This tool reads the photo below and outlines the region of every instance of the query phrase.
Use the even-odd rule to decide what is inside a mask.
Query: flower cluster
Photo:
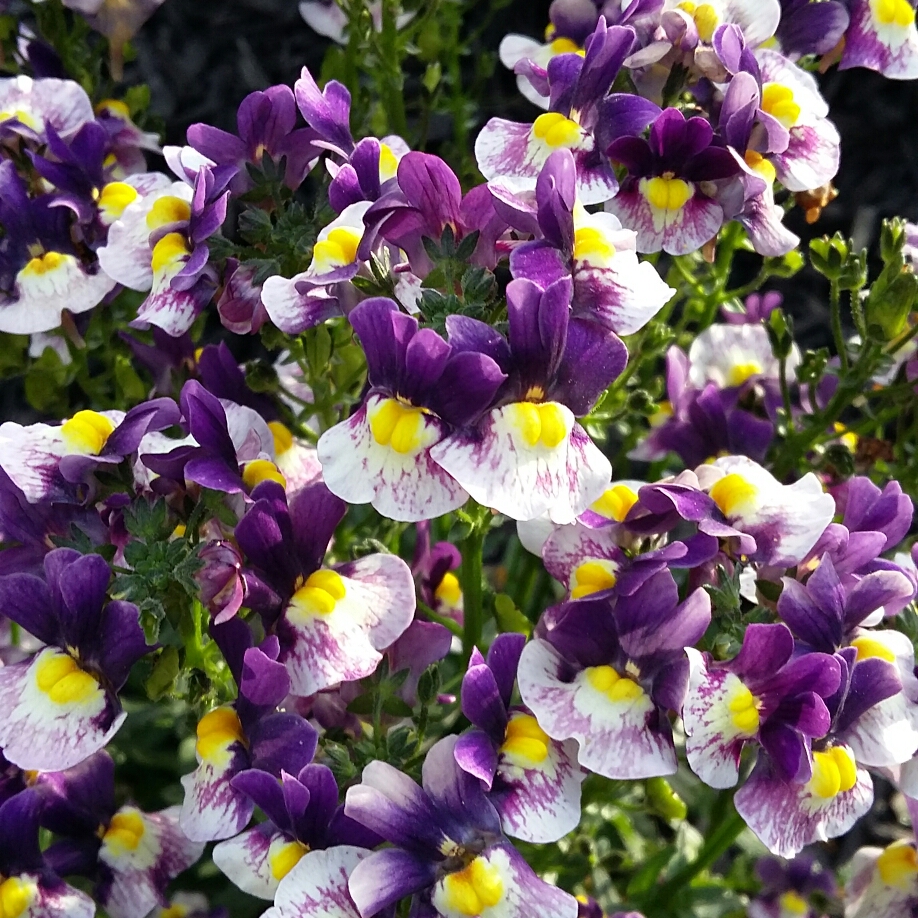
[[[883,271],[868,290],[866,261],[839,238],[813,244],[812,262],[831,284],[836,356],[797,347],[778,292],[730,286],[734,252],[759,256],[764,278],[791,271],[798,239],[783,221],[797,203],[811,223],[830,199],[841,143],[812,70],[866,66],[893,78],[918,78],[918,30],[907,0],[555,1],[545,44],[509,34],[499,54],[539,113],[530,123],[492,117],[476,136],[473,157],[485,181],[468,189],[447,162],[395,135],[354,137],[351,90],[311,75],[248,95],[237,110],[237,133],[194,123],[183,146],[159,146],[119,100],[94,101],[74,80],[22,75],[0,80],[0,332],[31,336],[36,357],[50,346],[84,393],[52,421],[0,426],[0,918],[131,918],[218,915],[203,897],[169,891],[173,880],[199,863],[206,846],[226,884],[262,901],[265,918],[579,918],[620,906],[658,915],[745,830],[777,858],[844,834],[872,809],[877,775],[918,808],[918,701],[913,472],[894,450],[870,469],[859,438],[915,411],[915,228],[889,223],[881,239]],[[761,860],[750,916],[818,916],[825,902],[843,896],[848,917],[903,918],[918,906],[918,852],[913,835],[859,853],[845,890],[810,856]],[[647,855],[626,809],[676,824],[688,811],[665,779],[673,775],[712,812],[708,841],[689,865],[674,841]],[[337,5],[302,3],[302,16],[323,34],[375,42],[425,24],[382,3],[348,17]],[[117,4],[79,5],[119,47],[154,4],[128,4],[106,33]],[[613,826],[624,846],[584,867],[572,838],[590,847]],[[226,334],[256,336],[270,355],[240,366]],[[93,346],[125,398],[96,398]],[[843,335],[841,291],[851,291],[855,338]],[[628,856],[638,876],[616,888],[609,875]],[[148,171],[143,151],[161,151],[173,175]],[[156,793],[136,776],[160,772]],[[148,749],[145,730],[170,747]]]

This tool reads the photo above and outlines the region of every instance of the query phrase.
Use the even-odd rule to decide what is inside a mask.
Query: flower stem
[[[463,598],[463,658],[468,661],[473,649],[481,643],[483,624],[482,557],[484,541],[488,526],[485,521],[476,521],[470,533],[461,543],[461,582]]]

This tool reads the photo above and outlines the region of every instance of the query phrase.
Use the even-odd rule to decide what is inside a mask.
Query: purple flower
[[[386,762],[374,761],[364,769],[362,783],[347,790],[345,813],[392,843],[394,847],[378,851],[361,861],[351,874],[347,887],[361,917],[367,918],[407,896],[414,896],[415,913],[438,916],[476,914],[498,905],[508,918],[522,918],[531,914],[532,903],[537,901],[542,918],[577,918],[577,900],[538,879],[517,851],[503,838],[499,815],[487,798],[479,780],[459,768],[454,757],[457,738],[449,735],[435,744],[427,754],[422,771],[423,789]]]
[[[539,843],[555,841],[576,827],[580,818],[580,786],[585,776],[577,762],[577,745],[571,740],[561,742],[550,739],[527,708],[510,704],[518,663],[526,639],[521,634],[502,634],[497,637],[489,649],[486,661],[475,648],[462,684],[462,710],[475,729],[460,736],[455,747],[455,756],[460,768],[482,780],[489,791],[489,798],[500,815],[503,828],[508,835]]]
[[[71,549],[55,549],[44,557],[44,579],[23,572],[0,577],[0,603],[5,615],[47,645],[29,660],[0,668],[0,701],[7,714],[0,723],[0,745],[6,758],[24,769],[59,770],[79,763],[104,746],[119,729],[125,718],[117,693],[126,681],[132,665],[150,650],[139,622],[139,610],[132,603],[105,600],[112,571],[99,555],[83,556]]]
[[[637,247],[639,252],[654,252],[662,250],[675,255],[695,251],[716,235],[724,222],[723,209],[703,190],[709,183],[731,178],[739,172],[739,166],[727,150],[714,144],[714,133],[710,124],[701,117],[686,118],[676,109],[667,109],[658,116],[651,126],[649,139],[629,135],[615,140],[605,150],[610,159],[626,167],[627,176],[618,194],[608,203],[608,209],[637,233]]]
[[[676,585],[670,573],[662,571],[647,579],[633,594],[584,599],[564,604],[541,622],[536,637],[523,651],[518,674],[521,696],[547,734],[554,739],[576,739],[579,744],[579,759],[582,766],[606,777],[628,779],[675,773],[677,764],[668,712],[680,710],[688,683],[689,664],[684,651],[699,640],[710,622],[710,600],[704,590],[698,588],[680,605]]]

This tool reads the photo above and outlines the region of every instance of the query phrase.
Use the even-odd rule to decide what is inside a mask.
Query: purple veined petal
[[[520,657],[526,641],[523,635],[516,633],[505,633],[497,636],[491,644],[486,658],[487,664],[494,676],[502,699],[505,706],[509,706],[511,699]]]
[[[6,713],[0,724],[0,745],[7,759],[24,770],[61,771],[76,765],[105,746],[118,730],[126,717],[116,697],[108,694],[95,677],[81,670],[69,655],[53,647],[46,647],[30,660],[0,668],[0,706]]]
[[[782,578],[784,588],[778,602],[778,615],[791,629],[797,637],[816,649],[831,653],[843,643],[843,619],[841,611],[836,615],[814,602],[809,590],[798,582],[789,578]]]
[[[809,783],[787,783],[774,776],[761,761],[750,778],[737,793],[734,799],[737,810],[752,830],[773,854],[791,859],[807,845],[817,841],[825,841],[843,834],[863,815],[869,810],[873,800],[872,779],[864,769],[857,768],[856,781],[850,789],[828,798],[821,797],[812,791]]]
[[[497,748],[494,741],[484,732],[476,728],[459,736],[455,746],[454,752],[457,763],[461,769],[482,781],[490,791],[498,763]]]
[[[490,668],[482,662],[478,665],[470,665],[462,681],[461,697],[463,713],[473,725],[480,728],[497,742],[501,741],[507,725],[506,706],[501,696],[497,682]]]
[[[514,403],[490,411],[479,423],[474,437],[456,433],[435,445],[429,452],[434,461],[480,503],[517,520],[533,520],[547,511],[553,522],[570,523],[601,495],[612,475],[609,462],[575,421],[569,408],[556,403]],[[551,411],[551,429],[565,435],[557,445],[547,445],[540,439],[531,444],[525,438],[532,435],[531,416],[536,411]]]
[[[404,850],[393,848],[374,852],[355,867],[348,882],[348,890],[352,899],[356,903],[359,915],[368,918],[405,897],[425,889],[433,884],[437,874],[436,864]]]
[[[13,573],[0,578],[0,606],[5,617],[16,623],[43,643],[56,645],[61,639],[60,625],[54,612],[50,590],[45,581],[36,575],[21,573]]]
[[[767,624],[753,623],[746,628],[740,652],[730,664],[730,669],[744,679],[754,682],[758,680],[766,680],[775,675],[789,660],[794,650],[793,636],[785,625],[777,624]]]
[[[304,569],[311,572],[320,566],[337,527],[346,514],[346,504],[339,498],[333,495],[322,482],[318,482],[294,494],[289,500],[289,509],[297,555]]]
[[[294,819],[297,835],[309,843],[330,835],[341,840],[331,843],[349,843],[342,841],[348,832],[357,827],[346,825],[351,822],[338,809],[338,786],[330,769],[325,766],[317,764],[309,764],[301,770],[294,781],[288,777],[284,783],[291,786],[295,784],[301,785],[309,794],[309,806]],[[339,826],[331,827],[336,820],[341,823],[339,832]],[[288,810],[293,810],[288,803]]]
[[[446,426],[432,415],[424,415],[417,436],[417,449],[402,454],[378,442],[373,433],[369,420],[387,399],[381,394],[371,393],[364,405],[347,420],[326,431],[318,442],[318,455],[326,485],[335,494],[350,503],[370,503],[383,515],[390,519],[414,522],[443,515],[463,505],[468,497],[467,491],[432,459],[430,447],[442,440]]]
[[[901,608],[914,598],[915,588],[911,580],[903,572],[888,570],[872,572],[859,581],[848,594],[845,612],[845,625],[847,630],[863,621],[874,612],[883,607]]]
[[[86,658],[98,667],[115,690],[119,691],[127,680],[131,668],[136,661],[155,648],[147,644],[144,632],[140,624],[139,608],[132,603],[120,600],[114,600],[104,605],[100,618],[100,630],[95,642],[104,641],[97,652],[93,652],[92,641],[88,642]]]
[[[420,211],[430,225],[442,225],[448,223],[459,226],[459,210],[462,199],[462,190],[458,179],[446,163],[437,156],[413,151],[406,154],[399,163],[397,176],[399,186],[412,205]]]
[[[828,119],[818,119],[815,124],[803,124],[791,129],[788,146],[783,152],[774,154],[773,161],[779,181],[791,191],[800,191],[818,187],[829,182],[837,174],[840,160],[840,137],[836,128]]]
[[[532,915],[533,903],[537,901],[540,918],[576,918],[578,911],[577,899],[538,878],[523,858],[511,845],[505,843],[488,848],[476,859],[489,875],[500,881],[502,896],[494,911],[509,918],[525,918]],[[450,888],[450,879],[448,875],[436,883],[430,900],[439,915],[454,915],[462,913],[454,906]]]
[[[441,739],[429,750],[422,766],[422,781],[424,790],[440,811],[445,814],[459,814],[464,823],[483,833],[500,835],[500,820],[479,779],[460,768],[456,760],[455,749],[459,736],[451,735]]]
[[[263,913],[263,918],[361,918],[348,890],[348,881],[357,866],[371,854],[368,850],[348,845],[343,845],[328,849],[308,852],[281,881],[274,898],[274,906]]]
[[[182,832],[190,839],[203,842],[228,838],[237,834],[248,824],[254,811],[254,804],[245,794],[233,787],[231,780],[239,771],[248,767],[250,758],[241,742],[232,741],[220,749],[215,749],[205,758],[199,757],[199,764],[195,771],[180,778],[186,794],[178,817]]]
[[[302,272],[289,279],[275,275],[266,279],[261,292],[261,301],[270,320],[280,329],[289,334],[296,334],[321,324],[328,319],[341,314],[338,296],[334,292],[334,286],[319,281],[307,272]]]
[[[838,689],[843,676],[838,657],[822,653],[808,653],[790,660],[781,670],[764,676],[764,688],[781,696],[803,691],[812,691],[826,699],[830,698]],[[736,670],[745,678],[751,678],[747,672]]]
[[[213,862],[233,884],[244,892],[261,899],[272,901],[281,881],[293,870],[307,850],[305,845],[288,837],[270,822],[265,822],[232,838],[217,844],[213,851]]]
[[[346,158],[353,149],[354,143],[349,127],[350,105],[350,94],[346,87],[334,80],[329,81],[324,90],[320,90],[316,82],[305,66],[294,87],[295,101],[308,125],[316,131],[330,145],[330,149]]]
[[[426,859],[449,841],[442,826],[442,816],[428,795],[411,779],[387,763],[375,760],[364,768],[361,784],[348,788],[343,809],[346,815],[385,839]]]
[[[567,345],[557,372],[551,396],[568,407],[578,417],[585,416],[595,405],[600,395],[623,371],[627,362],[627,349],[618,336],[595,322],[580,317],[571,319],[568,328]]]
[[[173,807],[154,813],[143,813],[135,807],[127,806],[121,808],[116,815],[138,841],[134,848],[123,843],[123,829],[114,831],[110,828],[103,837],[98,860],[109,871],[112,878],[100,897],[101,904],[113,918],[141,918],[162,901],[166,885],[180,873],[196,862],[203,852],[205,845],[188,840],[178,826],[178,807]]]
[[[551,740],[546,736],[531,736],[538,731],[531,715],[516,711],[513,720],[524,720],[523,735],[528,742],[518,743],[506,742],[501,749],[494,797],[504,831],[510,836],[534,843],[548,843],[558,840],[576,827],[580,820],[581,785],[586,776],[577,759],[577,743],[573,740],[562,742]]]
[[[294,694],[308,696],[342,681],[351,681],[372,674],[381,659],[383,650],[395,641],[412,621],[415,607],[414,583],[407,565],[396,556],[372,555],[339,567],[338,573],[322,571],[310,576],[299,600],[295,594],[278,625],[278,635],[281,640],[281,660],[287,668]],[[317,583],[329,585],[331,593],[309,583],[315,577]],[[314,601],[310,590],[323,594]]]
[[[276,707],[290,694],[290,678],[283,664],[265,654],[260,648],[250,648],[245,651],[241,682],[239,686],[240,693],[254,705]],[[273,641],[277,647],[276,636]]]
[[[318,738],[315,728],[300,715],[290,712],[279,712],[265,715],[248,728],[251,767],[268,772],[278,778],[284,770],[289,774],[295,774],[312,760],[316,750]]]
[[[455,427],[464,427],[476,420],[492,403],[498,390],[507,377],[494,360],[485,354],[468,352],[454,353],[446,363],[435,390],[427,395],[427,402],[434,412],[445,421]]]
[[[455,352],[477,352],[489,357],[498,365],[502,372],[508,372],[512,364],[512,356],[508,343],[499,332],[486,323],[464,316],[455,314],[446,317],[445,323],[450,343]]]
[[[530,642],[523,651],[518,678],[523,701],[533,712],[543,730],[554,740],[576,739],[579,744],[579,761],[584,768],[611,778],[634,779],[675,773],[677,762],[668,722],[662,727],[655,703],[639,686],[627,678],[629,691],[621,690],[611,695],[604,687],[611,679],[605,678],[610,667],[596,666],[578,672],[572,681],[562,681],[567,666],[556,650],[545,641],[537,639]]]
[[[59,879],[45,869],[15,874],[7,878],[13,886],[14,896],[17,886],[26,894],[28,903],[25,911],[21,913],[26,918],[44,918],[44,916],[67,916],[67,918],[92,918],[96,913],[96,906],[91,897]]]
[[[619,218],[623,224],[637,233],[637,250],[643,254],[663,250],[669,254],[678,255],[698,250],[706,242],[717,234],[724,222],[723,211],[719,204],[701,194],[692,183],[686,183],[690,196],[681,207],[661,209],[653,206],[648,199],[652,187],[648,183],[654,179],[642,178],[633,189],[622,189],[617,196],[606,203],[606,210]]]
[[[693,648],[686,648],[691,667],[689,686],[682,713],[686,734],[686,752],[691,770],[711,787],[725,788],[734,786],[738,780],[740,756],[746,742],[755,737],[758,729],[758,715],[751,716],[755,709],[743,704],[748,698],[754,701],[748,689],[736,675],[724,669],[710,669],[703,655]],[[742,706],[741,710],[735,712],[730,708]]]
[[[544,239],[539,239],[514,248],[510,256],[510,267],[514,279],[524,279],[532,282],[543,289],[570,275],[570,269],[563,251]]]
[[[913,19],[909,22],[884,24],[874,12],[875,6],[867,0],[855,0],[850,6],[850,24],[845,34],[845,49],[840,65],[840,69],[862,66],[876,71],[891,79],[912,79],[918,76],[918,32]]]
[[[425,396],[437,386],[452,349],[433,329],[422,329],[415,334],[408,343],[405,352],[404,362],[396,390],[397,394],[416,405],[425,403]]]

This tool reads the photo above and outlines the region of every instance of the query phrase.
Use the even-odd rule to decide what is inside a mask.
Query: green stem
[[[397,19],[399,4],[394,0],[383,0],[382,15],[382,27],[380,36],[381,54],[385,79],[386,112],[391,132],[403,137],[407,136],[407,121],[404,102],[402,61],[399,53]]]
[[[672,903],[678,901],[680,893],[701,873],[716,862],[730,847],[745,827],[745,823],[732,804],[732,796],[727,801],[726,810],[718,826],[711,831],[696,859],[683,867],[662,884],[655,887],[647,893],[648,899],[643,904],[643,911],[659,914],[668,913],[672,907]]]
[[[453,634],[462,638],[464,632],[462,627],[453,619],[435,612],[432,608],[420,601],[417,601],[417,609],[433,622],[441,624],[445,627]]]
[[[846,375],[849,369],[849,359],[845,340],[843,334],[841,319],[841,291],[837,281],[832,280],[830,289],[831,320],[834,340],[841,364],[841,374]]]
[[[461,543],[461,582],[463,597],[463,612],[464,618],[463,635],[463,657],[468,661],[473,649],[481,643],[483,626],[482,553],[487,528],[485,524],[476,523],[468,537]]]

